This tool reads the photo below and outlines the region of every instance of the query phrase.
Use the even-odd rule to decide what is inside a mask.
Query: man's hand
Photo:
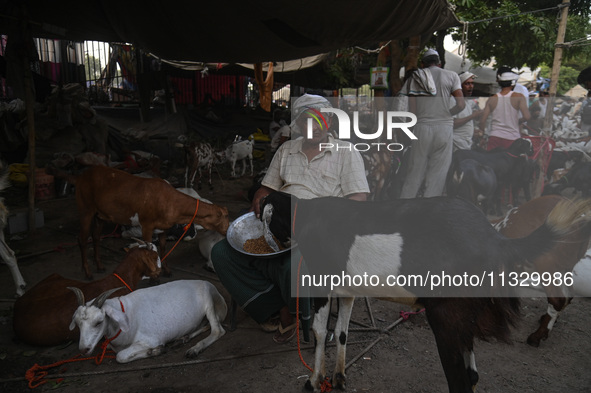
[[[260,208],[261,202],[266,196],[270,194],[273,190],[265,186],[261,186],[255,193],[253,199],[250,210],[248,211],[254,211],[257,218],[260,218]]]

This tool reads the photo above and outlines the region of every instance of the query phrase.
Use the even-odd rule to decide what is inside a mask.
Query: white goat
[[[231,166],[231,177],[237,177],[235,169],[236,162],[240,160],[242,161],[242,171],[240,176],[243,176],[246,170],[247,163],[246,161],[248,158],[250,165],[250,176],[253,176],[253,150],[254,142],[249,139],[248,140],[236,141],[226,148],[225,153],[226,159],[230,162]]]
[[[207,259],[205,266],[205,269],[215,273],[215,270],[211,258],[211,251],[214,245],[226,237],[214,231],[206,230],[199,230],[195,236],[198,240],[198,244],[200,252],[203,257]]]
[[[21,296],[24,294],[26,286],[27,285],[19,270],[14,252],[6,243],[4,235],[4,230],[8,222],[8,210],[4,204],[3,198],[0,198],[0,260],[8,266],[13,277],[16,287],[16,297]],[[0,192],[9,187],[8,172],[6,172],[0,176]],[[2,172],[4,165],[0,162],[0,172]]]
[[[205,317],[211,327],[211,334],[189,349],[185,355],[189,357],[194,357],[226,333],[220,323],[226,318],[227,308],[225,301],[213,284],[207,281],[195,280],[178,280],[157,286],[137,290],[125,296],[107,299],[114,289],[108,291],[85,304],[82,292],[76,288],[68,287],[76,293],[80,305],[74,314],[70,327],[71,331],[77,325],[80,330],[79,350],[85,355],[91,354],[103,336],[112,338],[109,345],[117,353],[116,360],[120,363],[126,363],[131,361],[161,354],[165,344],[180,339],[187,342],[208,329]]]

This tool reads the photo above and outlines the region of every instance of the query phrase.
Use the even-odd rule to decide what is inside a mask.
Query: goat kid
[[[13,317],[13,327],[16,337],[23,342],[33,345],[46,346],[58,345],[71,340],[77,340],[79,336],[79,330],[70,331],[69,326],[72,316],[78,306],[75,295],[66,288],[72,285],[80,289],[86,297],[93,298],[110,289],[120,287],[122,282],[129,286],[111,294],[120,295],[136,288],[140,280],[145,277],[156,279],[160,273],[160,260],[153,244],[144,245],[130,250],[115,269],[113,273],[99,280],[91,282],[83,282],[66,278],[57,274],[50,275],[34,286],[15,302]]]
[[[141,178],[113,168],[93,166],[78,176],[68,176],[69,181],[76,185],[76,200],[80,217],[81,226],[79,240],[82,259],[82,266],[87,278],[92,278],[92,274],[88,266],[87,257],[87,241],[89,233],[92,234],[95,261],[98,271],[104,271],[99,254],[99,244],[102,227],[105,221],[123,225],[142,225],[142,239],[146,242],[151,242],[154,231],[158,229],[164,231],[158,235],[159,243],[159,251],[162,258],[165,254],[166,238],[165,231],[175,224],[187,224],[193,222],[200,225],[206,229],[213,230],[225,235],[229,225],[228,210],[224,207],[202,202],[197,205],[196,199],[177,190],[164,180],[157,178]],[[170,270],[163,259],[162,273],[170,276]]]
[[[240,177],[245,174],[248,160],[250,165],[250,176],[253,177],[253,153],[254,141],[247,139],[249,140],[234,141],[231,145],[227,147],[225,151],[225,155],[226,159],[230,162],[231,168],[231,177],[237,177],[236,173],[235,168],[237,161],[242,161],[242,171]]]
[[[211,334],[186,351],[186,357],[194,357],[226,333],[221,324],[226,317],[227,309],[225,301],[213,284],[206,281],[194,280],[178,280],[152,287],[137,290],[127,295],[112,299],[106,299],[115,289],[106,292],[85,304],[82,292],[78,288],[68,287],[77,295],[79,306],[73,314],[70,330],[78,326],[80,330],[79,350],[85,357],[92,353],[103,336],[113,338],[108,345],[117,353],[116,360],[121,364],[144,358],[161,354],[165,344],[180,339],[185,343],[211,327]],[[207,327],[204,317],[210,323]]]
[[[532,267],[529,271],[554,274],[558,272],[562,274],[571,272],[576,264],[584,257],[588,247],[590,234],[589,228],[582,226],[579,228],[575,227],[558,242],[554,243],[550,249],[530,262]],[[505,236],[511,238],[519,238],[527,236],[544,224],[548,216],[560,202],[568,203],[568,199],[554,195],[550,195],[534,199],[518,207],[511,209],[503,218],[493,222],[495,229]],[[544,285],[542,289],[546,293],[548,306],[547,311],[540,319],[538,329],[527,337],[527,343],[537,348],[542,340],[546,340],[559,315],[570,302],[572,294],[568,291],[568,287],[561,285],[556,285],[553,280],[549,285]]]
[[[16,288],[16,297],[22,296],[25,292],[26,286],[27,285],[18,267],[17,260],[13,251],[7,244],[5,239],[4,230],[8,223],[9,212],[4,203],[4,199],[0,197],[0,260],[8,266],[14,281]],[[4,165],[0,161],[0,173],[5,172],[0,177],[0,192],[9,187],[10,185],[8,178],[9,173],[3,169]]]
[[[216,151],[209,142],[197,142],[193,141],[186,145],[179,143],[176,145],[184,148],[186,156],[185,183],[185,187],[193,188],[197,172],[198,174],[198,189],[201,189],[202,170],[205,169],[207,172],[209,177],[208,182],[210,189],[213,189],[211,176],[213,164],[216,163],[222,163],[226,161],[225,152]]]
[[[478,208],[461,198],[432,198],[408,199],[380,202],[360,202],[334,197],[301,200],[276,191],[267,196],[262,205],[262,217],[278,240],[285,244],[293,238],[298,244],[310,274],[321,277],[325,274],[376,275],[384,284],[390,276],[419,274],[425,277],[430,272],[444,271],[450,275],[475,274],[508,271],[544,253],[574,225],[590,226],[591,201],[558,204],[543,225],[526,238],[508,239],[497,232]],[[473,349],[474,339],[492,337],[504,341],[509,340],[510,326],[518,319],[519,299],[510,296],[509,288],[487,288],[489,295],[473,297],[475,288],[463,293],[461,288],[437,289],[420,295],[421,287],[377,286],[354,287],[324,288],[327,296],[342,296],[334,334],[337,338],[337,363],[332,377],[333,387],[345,388],[345,356],[348,328],[354,296],[360,293],[393,301],[424,305],[428,321],[433,331],[450,392],[471,392],[478,379]],[[319,393],[325,375],[325,344],[330,303],[317,302],[313,325],[316,342],[314,371],[307,385]]]

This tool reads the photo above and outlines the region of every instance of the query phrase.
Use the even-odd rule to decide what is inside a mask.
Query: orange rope
[[[195,211],[193,217],[189,223],[184,227],[184,232],[171,249],[162,259],[163,262],[168,256],[176,247],[178,244],[184,237],[188,230],[192,224],[197,214],[198,209],[200,200],[198,198]]]
[[[298,205],[297,200],[294,207],[294,209],[292,227],[292,235],[295,236],[295,224],[297,209]]]
[[[133,292],[132,288],[117,274],[115,273],[112,274],[121,281],[127,288],[130,292]]]

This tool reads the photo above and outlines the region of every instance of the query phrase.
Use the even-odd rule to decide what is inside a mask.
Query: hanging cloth
[[[272,95],[274,83],[273,70],[273,63],[269,61],[268,66],[267,75],[265,79],[263,79],[263,68],[262,63],[258,63],[254,64],[254,69],[255,79],[259,87],[260,97],[260,105],[263,110],[269,112],[271,111]]]

